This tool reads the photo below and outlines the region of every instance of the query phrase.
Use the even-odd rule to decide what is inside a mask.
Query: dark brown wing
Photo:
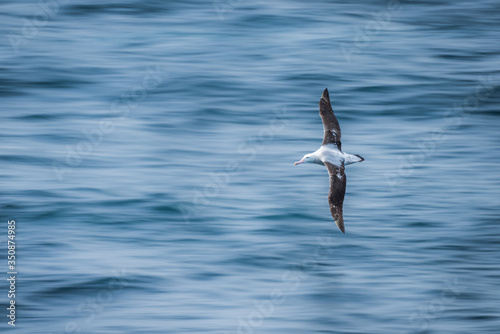
[[[331,213],[334,220],[337,225],[342,232],[345,233],[345,230],[343,218],[343,204],[346,188],[346,181],[345,168],[343,163],[342,166],[337,166],[327,162],[324,163],[327,168],[329,173],[330,184],[330,188],[328,198]]]
[[[326,88],[323,93],[319,104],[320,108],[320,114],[324,127],[324,139],[322,145],[331,144],[336,145],[339,150],[341,150],[341,132],[339,124],[331,106],[328,90]]]

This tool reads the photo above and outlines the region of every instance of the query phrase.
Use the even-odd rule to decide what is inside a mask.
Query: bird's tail
[[[355,163],[365,161],[363,160],[365,159],[358,155],[351,155],[349,154],[346,159],[345,162],[346,165],[354,164]]]
[[[365,160],[364,158],[359,155],[354,155],[358,158],[360,159],[354,162],[361,162]]]

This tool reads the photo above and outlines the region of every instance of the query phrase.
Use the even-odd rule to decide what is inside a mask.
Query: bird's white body
[[[336,145],[329,144],[327,145],[323,145],[316,151],[312,153],[305,155],[302,162],[307,162],[319,164],[324,166],[324,162],[328,162],[332,164],[337,166],[341,166],[342,164],[347,165],[362,161],[364,160],[356,155],[352,155],[339,150]]]

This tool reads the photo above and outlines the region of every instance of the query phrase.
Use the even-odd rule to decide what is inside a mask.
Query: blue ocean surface
[[[98,334],[174,333],[261,334],[399,334],[414,333],[437,334],[500,333],[500,25],[500,3],[492,0],[274,1],[45,0],[40,2],[4,0],[0,5],[0,181],[0,332],[23,334],[93,333]],[[292,163],[319,147],[324,133],[317,104],[324,89],[328,88],[341,127],[343,151],[363,156],[366,161],[346,167],[347,191],[344,204],[345,236],[335,225],[328,208],[328,175],[325,167],[309,164],[296,166]],[[8,221],[15,220],[15,298],[8,297]],[[11,300],[15,300],[15,323],[9,317]]]

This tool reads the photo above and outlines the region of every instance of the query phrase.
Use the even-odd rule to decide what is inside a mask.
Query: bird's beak
[[[298,165],[299,164],[304,163],[304,159],[301,160],[296,162],[295,161],[294,165]]]

